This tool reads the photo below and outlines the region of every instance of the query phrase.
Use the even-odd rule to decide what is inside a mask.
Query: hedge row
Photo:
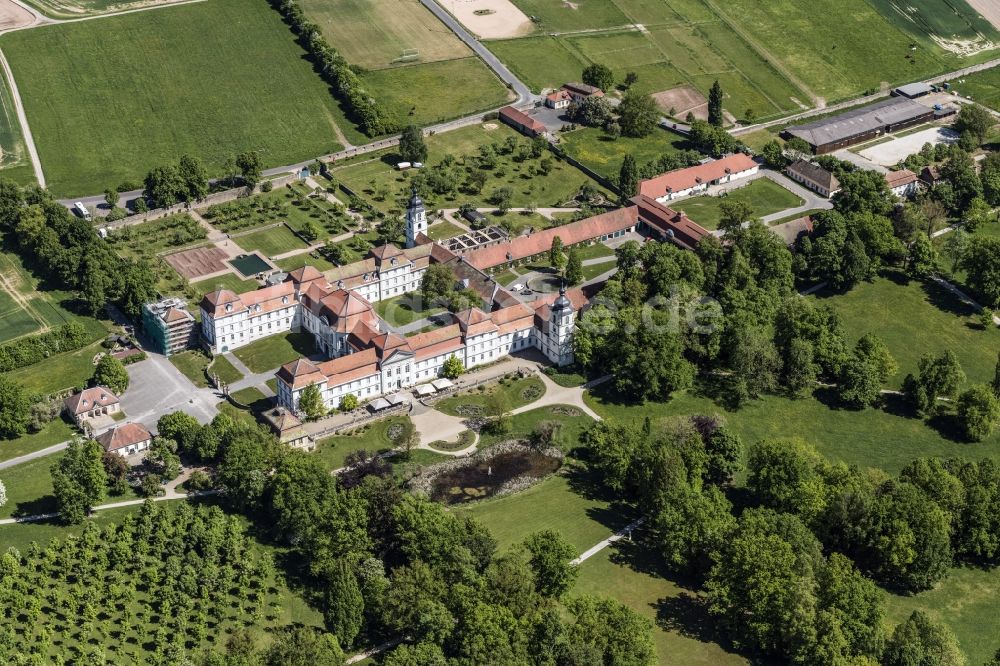
[[[72,322],[45,333],[23,338],[0,346],[0,372],[7,372],[39,362],[53,354],[75,350],[81,348],[91,341],[82,323]]]
[[[398,129],[383,106],[364,89],[360,80],[345,58],[325,40],[318,25],[310,21],[295,0],[270,0],[298,36],[301,44],[313,58],[321,74],[333,88],[337,97],[348,107],[349,115],[358,121],[362,131],[371,137],[392,133]]]

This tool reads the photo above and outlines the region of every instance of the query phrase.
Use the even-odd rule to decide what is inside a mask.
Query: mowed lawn
[[[546,529],[558,530],[580,554],[629,523],[630,519],[604,498],[588,497],[573,487],[577,484],[576,473],[571,470],[576,463],[571,462],[564,466],[564,471],[551,476],[528,489],[511,495],[481,501],[453,509],[456,513],[473,516],[483,522],[497,540],[500,549],[507,549],[521,542],[532,533]]]
[[[978,320],[978,314],[947,291],[933,282],[907,281],[902,275],[878,279],[859,285],[846,294],[826,297],[813,296],[817,303],[828,305],[840,316],[851,341],[869,332],[882,337],[899,365],[899,372],[890,381],[890,387],[899,387],[907,373],[916,372],[919,359],[925,353],[938,355],[947,350],[955,352],[970,382],[987,382],[992,379],[1000,345],[1000,330],[995,327],[983,329]]]
[[[591,557],[579,566],[579,576],[572,589],[574,594],[592,594],[613,598],[625,604],[653,623],[652,636],[656,648],[658,664],[682,664],[686,666],[733,666],[753,663],[743,656],[726,650],[718,641],[725,641],[720,628],[718,636],[712,630],[718,626],[701,604],[701,596],[694,587],[683,587],[662,567],[662,558],[652,547],[641,541],[637,530],[635,542],[621,541]]]
[[[620,137],[616,139],[611,138],[598,128],[583,127],[560,135],[560,147],[568,154],[603,176],[616,181],[625,155],[631,153],[640,166],[657,159],[663,155],[679,153],[686,148],[686,141],[674,133],[661,129],[655,129],[651,135],[643,138]]]
[[[910,596],[889,595],[887,619],[892,625],[906,620],[913,610],[920,610],[950,627],[958,639],[961,648],[967,656],[969,665],[983,664],[994,655],[1000,646],[998,639],[1000,635],[1000,569],[987,570],[969,567],[951,569],[947,577],[931,590]]]
[[[804,201],[796,195],[767,178],[762,177],[739,189],[722,196],[702,196],[678,200],[670,203],[670,207],[684,212],[693,220],[705,228],[711,230],[717,229],[722,216],[722,203],[743,201],[752,208],[754,216],[759,217],[779,212],[802,205]]]
[[[299,4],[307,16],[318,25],[329,43],[339,50],[350,63],[369,69],[379,69],[391,66],[399,62],[431,62],[466,57],[472,52],[418,0],[302,0]],[[401,58],[404,51],[417,53],[415,58]]]
[[[700,415],[721,415],[747,445],[764,439],[785,438],[800,438],[815,445],[818,451],[832,461],[867,467],[879,467],[895,474],[914,458],[962,456],[974,459],[987,457],[1000,462],[1000,433],[995,433],[985,441],[973,444],[944,438],[939,431],[922,420],[875,409],[856,411],[833,406],[824,392],[815,394],[828,402],[812,397],[794,400],[778,396],[769,396],[751,402],[737,411],[729,411],[696,388],[689,391],[678,393],[668,402],[648,402],[642,405],[622,404],[602,393],[588,392],[585,396],[586,403],[604,418],[612,417],[624,422],[641,423],[647,415],[655,422],[669,417]]]
[[[248,252],[258,250],[269,257],[308,247],[306,243],[299,238],[286,227],[282,225],[272,227],[233,238],[233,242]]]
[[[226,159],[241,151],[259,149],[266,167],[287,164],[339,149],[334,133],[335,101],[327,87],[305,59],[290,30],[269,3],[215,0],[157,10],[45,27],[8,34],[0,42],[14,72],[39,151],[49,188],[59,196],[90,194],[125,180],[141,179],[151,167],[174,162],[186,152],[203,158],[213,174],[219,172]]]
[[[278,334],[258,340],[246,346],[236,349],[232,353],[254,373],[262,373],[272,370],[276,370],[279,366],[315,352],[314,338],[311,334],[303,332],[290,332],[283,334]]]

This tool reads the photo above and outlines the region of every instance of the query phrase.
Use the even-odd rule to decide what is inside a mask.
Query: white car
[[[523,290],[526,286],[522,284],[516,284],[511,287],[511,291],[515,292],[519,292]]]

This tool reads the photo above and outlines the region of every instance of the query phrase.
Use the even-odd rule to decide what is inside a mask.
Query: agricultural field
[[[584,183],[602,191],[598,185],[576,169],[547,151],[539,158],[516,162],[511,155],[497,155],[497,167],[482,172],[488,177],[480,193],[461,187],[452,195],[436,195],[426,191],[424,199],[428,209],[455,207],[467,202],[483,208],[489,206],[491,193],[502,187],[511,187],[511,207],[559,205],[572,198]],[[422,171],[399,171],[393,167],[399,160],[398,155],[388,152],[374,159],[331,170],[332,177],[358,193],[367,196],[373,205],[383,211],[402,210],[410,195],[413,177]],[[530,141],[502,123],[490,122],[431,136],[426,139],[428,150],[427,166],[435,167],[450,154],[458,165],[470,164],[483,146],[504,144],[512,140],[524,146]],[[541,159],[549,158],[551,168],[548,174],[537,172]]]
[[[34,173],[23,137],[22,130],[17,115],[11,91],[5,74],[0,71],[0,176],[10,179],[19,184],[24,185],[35,183]]]
[[[785,0],[763,3],[752,0],[734,0],[724,3],[705,0],[730,22],[739,24],[740,29],[784,66],[814,94],[830,103],[878,88],[884,83],[894,85],[928,77],[936,73],[970,64],[969,58],[962,59],[938,45],[918,24],[892,10],[881,13],[875,6],[889,7],[891,0],[820,0],[806,4]],[[921,10],[920,15],[954,13],[952,5],[965,5],[964,3],[935,3],[937,10]],[[838,21],[816,21],[817,16],[836,16]]]
[[[503,106],[511,99],[513,95],[477,56],[459,59],[364,72],[359,77],[401,125],[414,124],[423,126]]]
[[[25,0],[26,4],[32,6],[47,16],[59,19],[70,19],[123,11],[143,7],[168,5],[181,0]]]
[[[12,652],[24,654],[29,648],[48,664],[63,654],[73,662],[80,661],[98,644],[114,658],[140,664],[154,658],[157,641],[170,641],[194,653],[217,644],[218,638],[245,627],[259,627],[265,644],[271,640],[269,629],[296,624],[322,626],[322,615],[308,606],[302,596],[288,588],[281,551],[253,539],[246,521],[239,519],[231,527],[226,524],[233,518],[214,507],[199,506],[184,513],[176,503],[150,503],[146,505],[101,512],[82,525],[68,527],[51,524],[9,526],[2,535],[19,544],[29,535],[40,539],[41,554],[27,547],[19,550],[31,565],[20,567],[18,584],[37,591],[52,602],[40,606],[42,616],[35,618],[30,608],[17,607],[11,618]],[[181,549],[172,551],[161,543],[154,543],[147,556],[130,557],[118,567],[105,567],[86,576],[86,586],[73,585],[56,572],[71,570],[81,562],[74,542],[94,543],[94,562],[107,557],[115,545],[123,552],[133,552],[133,531],[141,535],[144,524],[155,533],[187,534],[187,538],[170,542]],[[178,564],[176,572],[165,577],[147,574],[182,560],[188,564],[187,570],[217,569],[223,573],[206,586],[196,585],[175,604],[164,599],[176,593],[178,581],[188,580]],[[211,535],[233,528],[229,555],[216,556],[192,527],[198,521],[207,525]],[[69,619],[83,589],[88,591],[87,603],[93,611],[93,619]],[[119,572],[128,580],[145,580],[119,602]],[[34,635],[40,625],[54,629],[53,634]]]
[[[140,180],[151,167],[174,162],[185,152],[203,158],[210,172],[217,173],[233,154],[253,148],[261,152],[265,167],[290,163],[339,149],[334,118],[338,109],[328,87],[313,70],[278,13],[266,3],[247,3],[236,0],[214,0],[106,18],[41,27],[5,35],[0,41],[19,86],[50,189],[59,196],[89,194],[126,180]]]
[[[757,52],[742,36],[699,0],[619,0],[607,3],[583,2],[578,10],[562,4],[525,0],[516,3],[528,14],[540,18],[540,29],[547,33],[517,39],[492,41],[487,44],[535,90],[557,87],[568,80],[579,80],[582,69],[595,62],[610,66],[620,84],[629,71],[639,76],[634,88],[645,93],[654,93],[691,85],[705,95],[715,80],[719,80],[726,95],[725,107],[734,118],[742,118],[749,109],[757,119],[778,116],[796,110],[809,101],[807,96],[764,56]],[[560,34],[560,30],[590,30],[586,34],[572,33]],[[643,26],[641,31],[634,28],[635,23]]]
[[[747,185],[731,192],[724,196],[702,196],[683,199],[670,203],[671,208],[684,212],[693,220],[703,227],[710,230],[717,229],[722,215],[721,206],[724,202],[745,202],[752,208],[754,216],[760,217],[776,213],[802,205],[803,201],[796,195],[767,178],[759,178]]]
[[[952,91],[964,97],[970,98],[981,104],[996,110],[1000,110],[1000,67],[995,67],[990,69],[970,74],[952,82]]]
[[[468,57],[472,52],[454,34],[417,0],[304,0],[298,4],[308,17],[319,26],[325,38],[352,64],[368,69],[378,69],[420,62],[433,62]]]

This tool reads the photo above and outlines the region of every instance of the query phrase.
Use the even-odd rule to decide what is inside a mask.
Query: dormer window
[[[391,258],[390,261],[390,265],[391,265],[395,266],[397,262],[396,258]]]
[[[226,304],[225,307],[225,311],[227,312],[231,312],[232,310],[232,304]]]
[[[256,310],[254,311],[259,313],[261,310],[261,306],[260,304],[256,304],[254,309]]]
[[[344,284],[343,280],[338,280],[337,285],[338,288],[342,289],[344,288]]]
[[[283,304],[287,304],[289,301],[288,297],[287,296],[283,296],[281,301]]]

